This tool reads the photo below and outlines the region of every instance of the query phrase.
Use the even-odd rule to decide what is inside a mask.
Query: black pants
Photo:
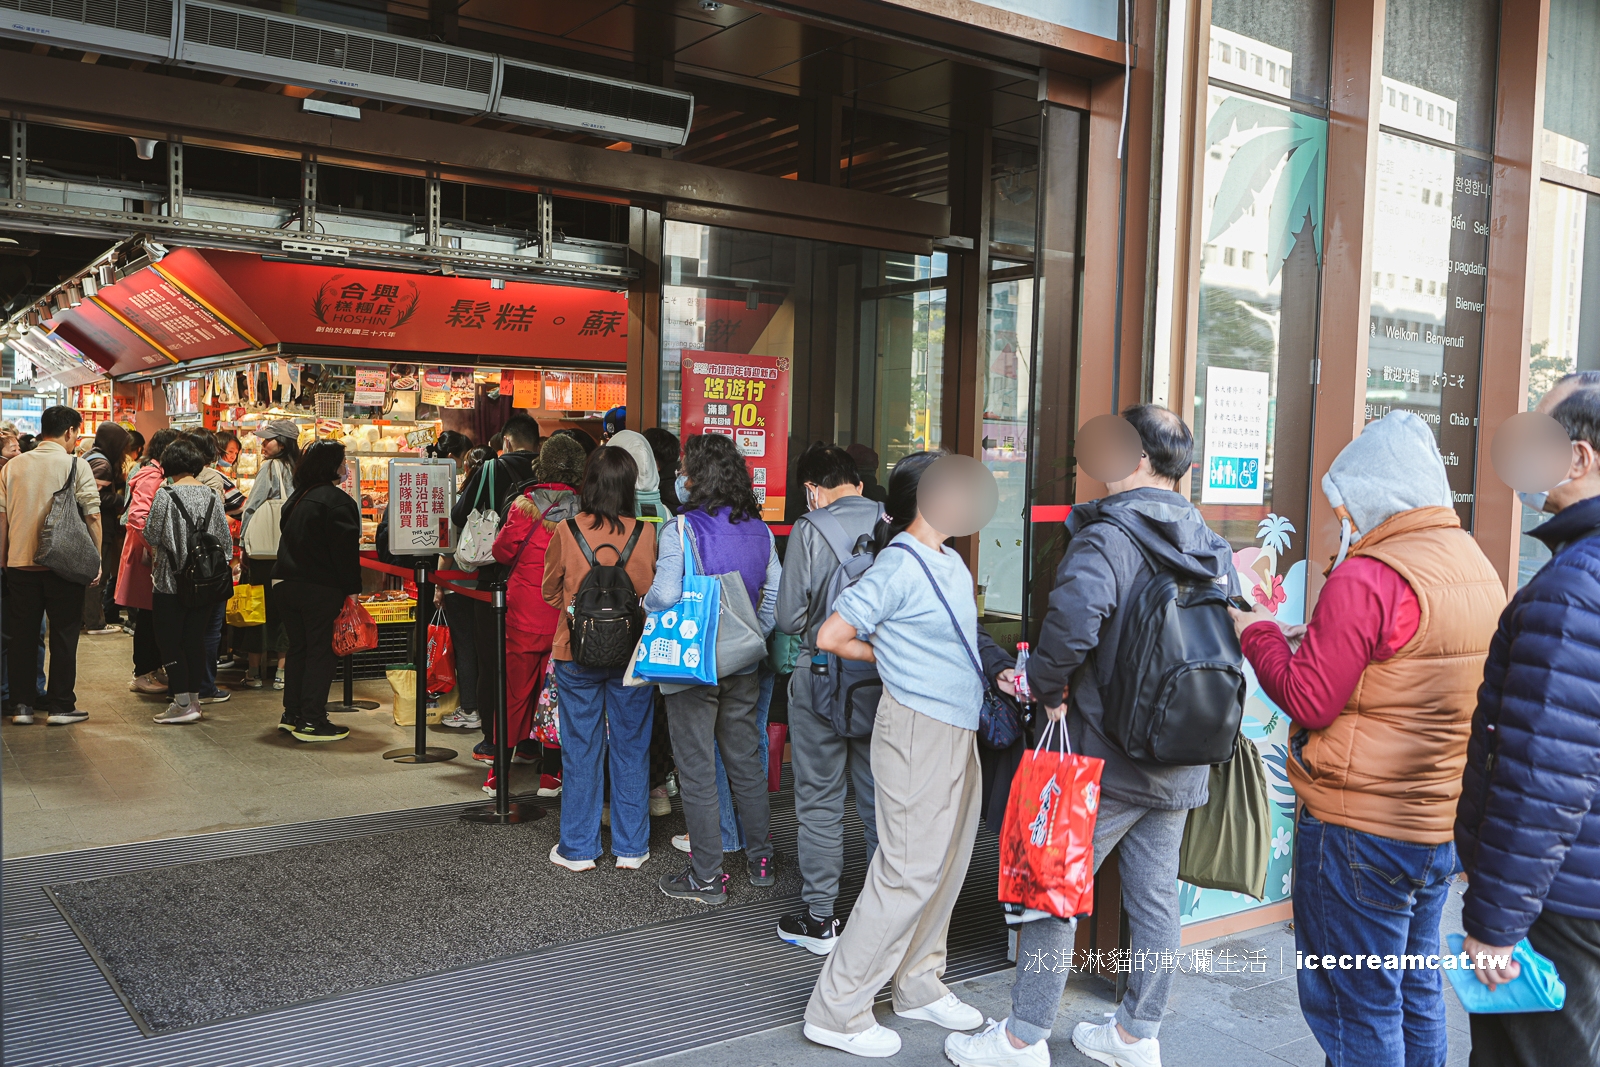
[[[476,654],[476,685],[477,703],[484,740],[492,744],[495,740],[494,717],[496,704],[495,681],[499,658],[504,652],[496,637],[493,605],[471,598],[462,598],[470,601],[472,609],[473,637]],[[540,774],[561,775],[561,759],[559,747],[542,747]],[[536,742],[525,738],[512,738],[512,746],[522,748],[525,755]]]
[[[111,624],[116,622],[124,609],[115,602],[115,591],[120,569],[120,559],[125,539],[125,529],[113,520],[103,542],[102,561],[102,578],[98,588],[102,594],[102,621]]]
[[[453,643],[460,709],[464,711],[476,711],[479,706],[479,678],[474,599],[447,591],[443,597],[443,609]]]
[[[680,792],[691,845],[694,876],[701,884],[714,881],[722,872],[720,805],[715,769],[716,750],[720,746],[723,763],[745,832],[748,861],[773,856],[767,776],[760,762],[756,707],[760,686],[758,671],[745,674],[725,678],[717,685],[696,687],[665,696],[673,753],[678,767]]]
[[[283,703],[285,714],[300,725],[327,722],[326,707],[337,664],[332,642],[335,623],[346,597],[336,589],[298,580],[286,580],[268,587],[267,603],[276,606],[275,613],[284,625],[287,638]]]
[[[133,647],[133,668],[136,675],[145,675],[155,671],[161,666],[161,657],[159,645],[157,641],[154,618],[152,610],[130,607],[127,609],[134,623]]]
[[[1534,949],[1551,960],[1567,988],[1564,1006],[1559,1012],[1476,1014],[1469,1015],[1472,1041],[1470,1060],[1471,1067],[1600,1067],[1600,920],[1569,917],[1546,909],[1528,932],[1528,940]]]
[[[50,571],[5,568],[7,599],[5,616],[10,694],[13,705],[23,705],[42,711],[75,711],[76,655],[86,593],[84,584],[68,582]],[[37,691],[37,647],[41,621],[47,617],[49,621],[49,656],[47,693],[41,698]]]
[[[207,630],[216,609],[211,605],[192,607],[183,605],[176,595],[154,592],[152,597],[155,636],[161,650],[162,664],[167,673],[170,691],[174,694],[199,694],[205,684],[205,642]]]

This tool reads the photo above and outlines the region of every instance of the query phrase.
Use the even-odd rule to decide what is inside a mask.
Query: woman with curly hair
[[[691,848],[692,864],[679,874],[663,876],[659,886],[666,895],[716,905],[726,900],[715,757],[719,747],[745,832],[749,882],[755,886],[770,886],[775,880],[767,780],[759,752],[757,704],[761,690],[757,663],[740,674],[722,674],[717,685],[696,686],[664,696]],[[746,463],[729,437],[717,433],[690,437],[683,450],[687,492],[682,514],[661,526],[658,567],[644,606],[651,611],[669,609],[682,595],[685,551],[693,552],[697,573],[712,575],[737,573],[756,611],[763,637],[773,630],[781,568],[770,529],[762,521]]]

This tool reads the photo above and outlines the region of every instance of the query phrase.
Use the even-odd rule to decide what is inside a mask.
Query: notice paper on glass
[[[1210,366],[1206,372],[1205,434],[1201,504],[1262,504],[1264,500],[1264,470],[1270,405],[1268,373]]]
[[[382,406],[385,402],[388,374],[387,367],[378,367],[374,368],[358,367],[355,372],[355,386],[353,403],[357,406]]]
[[[427,460],[395,459],[388,462],[388,525],[390,549],[394,554],[411,555],[452,554],[455,548],[449,514],[454,506],[455,464],[453,460]]]

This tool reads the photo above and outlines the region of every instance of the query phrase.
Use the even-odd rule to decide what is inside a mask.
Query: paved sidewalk
[[[1255,932],[1191,946],[1183,950],[1231,951],[1239,961],[1248,953],[1263,952],[1269,963],[1266,974],[1180,974],[1160,1034],[1163,1067],[1322,1067],[1326,1060],[1299,1011],[1294,969],[1294,937],[1288,923],[1279,923]],[[652,1067],[834,1067],[867,1062],[804,1040],[799,1023],[652,1061]],[[1094,1062],[1076,1051],[1069,1040],[1072,1027],[1079,1021],[1101,1022],[1115,1010],[1110,984],[1102,979],[1074,975],[1068,982],[1050,1049],[1054,1067],[1088,1067]],[[949,1064],[941,1052],[946,1032],[934,1025],[898,1019],[885,1001],[876,1008],[879,1022],[901,1033],[903,1050],[886,1063],[925,1065]],[[1008,1015],[1013,974],[1008,971],[954,986],[961,997],[995,1019]],[[1466,1067],[1470,1045],[1467,1017],[1449,989],[1444,994],[1449,1035],[1448,1067]],[[1459,930],[1461,884],[1454,885],[1442,924],[1443,931]]]

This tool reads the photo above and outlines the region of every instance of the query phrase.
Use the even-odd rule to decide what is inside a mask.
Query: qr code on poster
[[[767,479],[767,469],[763,467],[757,467],[752,469],[752,483],[758,486],[762,486],[766,485]]]

